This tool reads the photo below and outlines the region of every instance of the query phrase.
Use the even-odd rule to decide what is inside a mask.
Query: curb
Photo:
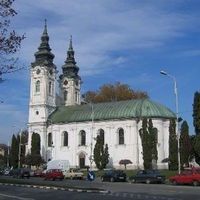
[[[32,185],[17,184],[7,183],[0,183],[0,185],[11,186],[22,187],[31,188],[35,188],[44,189],[49,190],[47,189],[56,190],[66,191],[73,192],[77,192],[81,193],[79,192],[95,193],[107,194],[111,192],[107,190],[102,190],[88,189],[84,189],[76,188],[78,189],[72,188],[57,187],[55,186],[48,186]]]

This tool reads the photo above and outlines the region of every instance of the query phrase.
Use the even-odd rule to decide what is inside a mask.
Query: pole
[[[179,125],[179,118],[178,114],[179,116],[178,101],[178,96],[177,87],[177,83],[175,77],[173,77],[174,83],[174,90],[176,102],[176,128],[177,140],[178,156],[178,171],[179,175],[181,171],[180,154],[180,140]]]
[[[21,156],[21,134],[22,130],[20,128],[19,139],[19,146],[18,159],[18,168],[20,168]]]
[[[8,145],[7,156],[7,168],[9,168],[9,161],[10,149],[9,150],[10,146],[9,148],[9,143],[8,141]]]
[[[177,148],[178,164],[178,173],[180,174],[181,169],[180,154],[180,140],[179,125],[179,111],[178,98],[178,94],[177,85],[176,78],[173,76],[164,71],[160,71],[161,74],[164,75],[168,76],[169,77],[173,80],[174,86],[175,101],[176,113],[176,127],[177,143]]]
[[[91,121],[92,119],[91,124],[91,138],[90,153],[90,170],[92,168],[92,164],[93,160],[92,156],[93,152],[92,153],[93,149],[93,130],[94,116],[94,112],[93,105],[91,102]]]

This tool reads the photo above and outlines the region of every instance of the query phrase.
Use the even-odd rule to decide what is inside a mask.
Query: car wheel
[[[132,178],[131,183],[136,183],[136,181],[137,180],[133,179]]]
[[[114,182],[115,181],[113,177],[111,177],[110,180],[110,182]]]
[[[175,180],[173,180],[172,183],[173,185],[177,185],[177,181]]]
[[[198,186],[199,185],[198,181],[194,180],[193,182],[193,186]]]
[[[146,182],[146,184],[150,184],[151,183],[150,179],[147,179]]]

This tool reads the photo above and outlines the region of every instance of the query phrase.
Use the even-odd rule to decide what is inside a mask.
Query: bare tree
[[[23,67],[19,67],[17,63],[18,59],[15,55],[19,50],[20,49],[22,40],[25,38],[24,34],[22,35],[18,35],[15,30],[12,30],[11,26],[10,28],[11,18],[17,15],[17,13],[13,8],[13,2],[16,0],[0,0],[0,83],[2,80],[2,74],[9,73],[16,71],[17,71]]]

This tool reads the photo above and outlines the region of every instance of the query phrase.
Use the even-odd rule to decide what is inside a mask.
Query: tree
[[[31,155],[40,155],[40,135],[36,133],[34,133],[32,134],[31,147]]]
[[[195,136],[194,142],[194,146],[192,147],[194,147],[195,157],[197,163],[200,163],[200,134],[199,134]]]
[[[189,158],[191,154],[192,150],[192,147],[190,141],[189,133],[189,129],[188,125],[186,121],[183,121],[182,126],[181,124],[180,137],[180,152],[181,166],[185,165],[187,166],[189,165],[188,161],[189,163]]]
[[[17,168],[18,166],[18,160],[19,146],[19,142],[14,134],[13,133],[12,140],[10,154],[10,163],[13,168]]]
[[[200,92],[196,92],[194,95],[193,111],[193,124],[195,128],[195,131],[196,135],[200,134]]]
[[[144,118],[142,121],[142,127],[139,131],[140,136],[141,138],[143,153],[143,164],[145,169],[152,169],[152,162],[155,161],[157,162],[157,129],[153,127],[153,124],[151,119]]]
[[[40,135],[36,133],[34,133],[32,134],[31,143],[31,154],[28,154],[25,159],[26,164],[29,165],[38,166],[43,163],[44,163],[44,161],[41,156],[40,153]]]
[[[94,149],[94,161],[97,167],[97,168],[101,170],[105,168],[109,161],[108,145],[106,144],[104,149],[103,138],[103,137],[100,136],[102,135],[98,135],[96,141],[96,143]]]
[[[16,31],[11,29],[10,26],[11,22],[11,18],[17,15],[17,12],[13,9],[13,4],[15,0],[1,0],[0,3],[0,17],[1,15],[0,22],[0,79],[2,74],[13,72],[20,69],[21,68],[17,66],[17,61],[18,59],[14,57],[15,53],[20,49],[22,40],[26,37],[26,36],[17,34]]]
[[[172,119],[171,121],[170,119],[169,132],[169,169],[172,170],[177,170],[178,168],[178,144],[176,132],[176,123],[174,119]]]
[[[138,99],[144,98],[148,98],[148,96],[146,92],[138,91],[136,91],[130,88],[130,86],[126,84],[122,84],[119,82],[114,83],[116,84],[104,84],[103,87],[102,85],[98,91],[89,91],[84,94],[83,95],[84,100],[87,102],[97,103],[100,102],[109,102],[125,100]]]

